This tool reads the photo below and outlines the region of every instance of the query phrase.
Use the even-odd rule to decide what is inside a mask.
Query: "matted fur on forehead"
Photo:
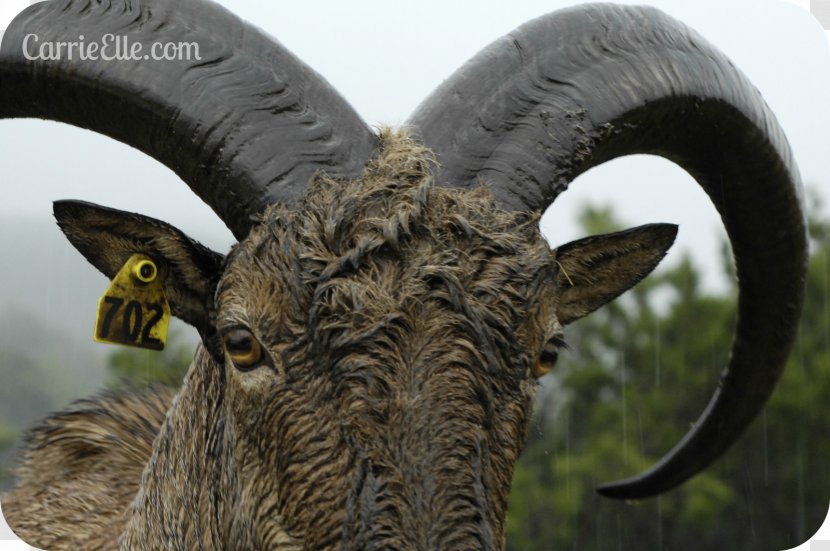
[[[477,331],[508,337],[524,316],[528,316],[546,281],[552,281],[556,265],[538,229],[538,214],[500,211],[486,185],[470,189],[448,189],[432,187],[433,155],[401,131],[384,130],[381,134],[381,148],[360,179],[343,183],[319,176],[296,211],[275,205],[268,208],[249,236],[235,247],[228,258],[228,268],[219,290],[221,311],[234,310],[259,327],[261,339],[289,342],[310,334],[325,348],[348,341],[343,331],[363,335],[397,317],[404,317],[435,297],[445,308],[458,313]]]

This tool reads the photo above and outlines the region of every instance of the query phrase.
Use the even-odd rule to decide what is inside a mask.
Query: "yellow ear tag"
[[[156,265],[148,256],[136,254],[130,258],[116,275],[109,287],[99,301],[94,336],[96,342],[118,344],[162,351],[166,341],[170,317],[170,309],[164,294]]]

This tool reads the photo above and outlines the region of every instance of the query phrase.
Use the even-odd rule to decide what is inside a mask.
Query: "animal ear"
[[[156,263],[164,291],[170,305],[172,314],[197,328],[201,334],[208,328],[214,289],[222,270],[224,257],[191,239],[175,227],[153,218],[79,201],[55,201],[53,208],[54,215],[61,229],[69,240],[84,257],[108,278],[112,279],[132,255],[139,253],[147,255]]]
[[[588,314],[617,297],[640,281],[656,267],[674,241],[678,226],[670,224],[649,224],[620,232],[590,237],[571,242],[559,247],[554,251],[558,265],[557,285],[559,290],[559,300],[557,310],[558,321],[564,326]]]

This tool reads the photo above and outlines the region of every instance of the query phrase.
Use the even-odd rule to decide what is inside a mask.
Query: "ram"
[[[4,117],[42,117],[89,128],[136,147],[170,167],[214,210],[239,241],[226,256],[207,249],[164,222],[79,201],[57,201],[54,216],[74,247],[110,279],[137,253],[150,260],[174,315],[198,329],[202,343],[178,393],[154,390],[92,397],[46,419],[30,433],[15,487],[2,501],[12,529],[32,544],[50,549],[167,549],[502,549],[511,475],[527,434],[537,378],[553,366],[567,325],[624,292],[654,269],[674,239],[676,227],[658,223],[549,248],[538,229],[539,215],[577,175],[616,156],[651,152],[675,161],[696,178],[721,214],[733,247],[740,284],[739,313],[732,353],[709,405],[686,437],[656,467],[634,478],[599,488],[615,498],[644,498],[675,487],[705,468],[734,442],[771,394],[791,348],[801,307],[807,253],[799,178],[782,130],[756,90],[728,60],[694,32],[653,8],[589,4],[540,17],[486,48],[438,88],[399,130],[372,131],[327,83],[272,39],[207,0],[64,0],[35,4],[18,16],[4,36],[0,69],[0,113]],[[32,34],[42,43],[65,41],[76,34],[100,43],[109,32],[135,44],[196,43],[200,59],[41,59],[25,49]]]

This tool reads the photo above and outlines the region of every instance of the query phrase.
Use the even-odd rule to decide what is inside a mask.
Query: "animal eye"
[[[547,341],[541,352],[538,360],[532,370],[533,375],[538,378],[550,372],[555,366],[558,360],[560,350],[567,349],[567,345],[561,337],[555,337]]]
[[[223,335],[223,342],[228,355],[233,362],[236,368],[244,371],[256,367],[261,361],[263,357],[263,352],[262,347],[258,340],[247,330],[243,329],[234,329],[227,332]]]

